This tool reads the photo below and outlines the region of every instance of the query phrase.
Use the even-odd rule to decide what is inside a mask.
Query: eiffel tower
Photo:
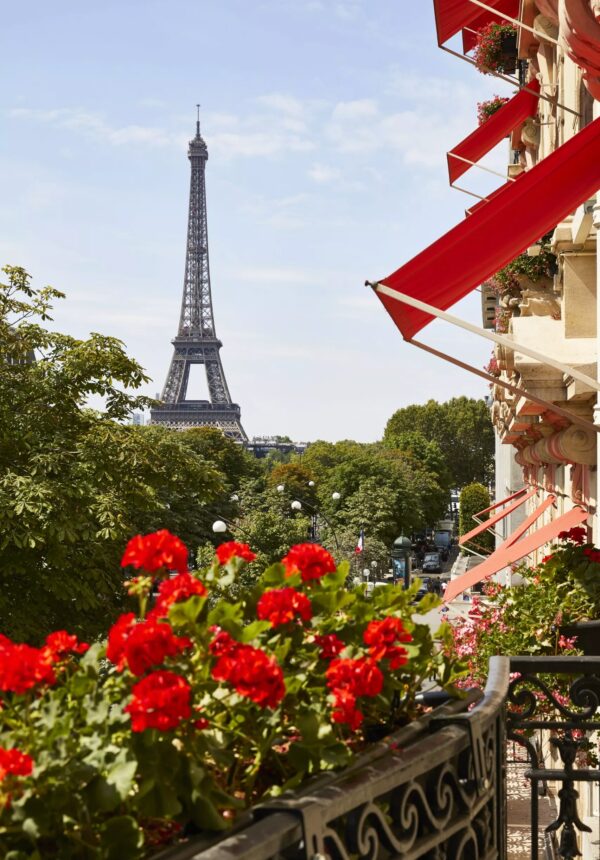
[[[165,425],[174,429],[184,429],[203,426],[219,427],[227,436],[246,442],[247,437],[241,423],[240,405],[232,403],[219,353],[222,343],[216,336],[213,314],[210,282],[205,181],[205,171],[208,154],[207,146],[200,133],[199,111],[195,137],[189,142],[188,157],[191,163],[191,177],[184,286],[178,333],[173,340],[174,351],[159,405],[151,409],[151,423]],[[204,365],[210,400],[186,400],[190,368],[194,364]]]

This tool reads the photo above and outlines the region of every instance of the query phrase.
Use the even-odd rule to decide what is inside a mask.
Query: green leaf
[[[134,818],[130,816],[111,817],[103,826],[101,832],[101,838],[103,853],[103,860],[132,860],[140,855],[140,851],[144,842],[143,834]]]
[[[272,625],[270,621],[260,621],[260,620],[251,623],[244,628],[241,635],[240,640],[243,643],[248,643],[255,639],[263,632],[270,629]]]
[[[131,791],[137,770],[138,765],[136,760],[122,760],[115,763],[113,767],[109,769],[106,778],[108,784],[114,786],[120,798],[124,801]]]

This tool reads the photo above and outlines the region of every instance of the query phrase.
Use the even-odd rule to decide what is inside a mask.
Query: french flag
[[[355,548],[355,553],[358,554],[362,553],[364,549],[364,530],[362,529],[361,528],[357,544]]]

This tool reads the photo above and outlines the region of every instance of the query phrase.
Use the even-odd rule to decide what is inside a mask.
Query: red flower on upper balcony
[[[570,541],[577,544],[583,544],[587,538],[587,529],[582,527],[574,527],[569,530],[559,532],[558,537],[561,540],[566,541]]]

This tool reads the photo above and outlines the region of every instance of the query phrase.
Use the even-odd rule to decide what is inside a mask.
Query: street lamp
[[[278,484],[276,488],[277,492],[282,493],[284,492],[285,486],[284,484]]]
[[[227,530],[227,526],[225,522],[221,520],[217,520],[213,523],[212,528],[213,532],[217,534],[225,533]]]
[[[308,482],[308,486],[312,488],[313,487],[315,486],[315,482],[311,480],[311,481]]]
[[[324,521],[331,532],[334,540],[337,552],[339,553],[340,551],[339,543],[334,529],[323,513],[319,511],[305,501],[295,500],[291,502],[291,509],[295,511],[300,511],[304,506],[312,514],[312,524],[311,528],[313,540],[316,540],[317,526],[317,517],[321,516]],[[332,494],[332,498],[337,499],[341,498],[340,494],[336,492]]]
[[[332,498],[334,501],[338,501],[341,497],[341,494],[338,492],[336,491],[332,493]]]

